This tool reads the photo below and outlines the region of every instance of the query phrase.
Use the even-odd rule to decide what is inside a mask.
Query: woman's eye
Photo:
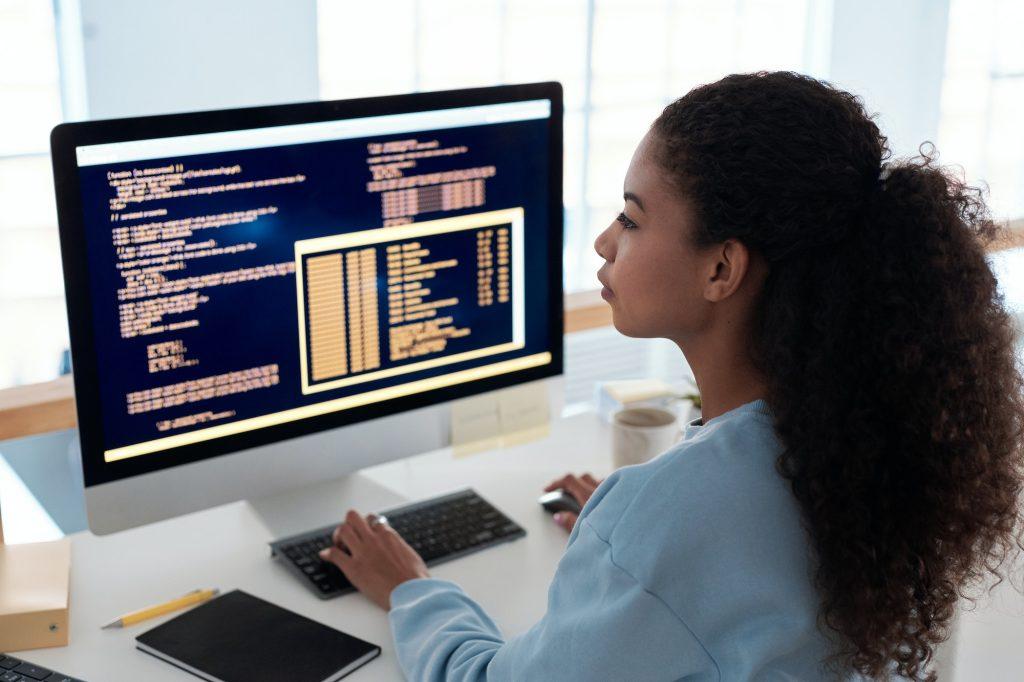
[[[629,229],[636,228],[638,225],[629,218],[622,212],[620,212],[616,219],[625,229]]]

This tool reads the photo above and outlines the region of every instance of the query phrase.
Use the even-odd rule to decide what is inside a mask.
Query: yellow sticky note
[[[451,412],[451,441],[453,450],[457,456],[500,447],[501,424],[498,401],[493,393],[482,395],[453,402]]]
[[[527,384],[457,401],[452,404],[451,423],[451,441],[454,454],[460,456],[497,448],[515,445],[545,437],[550,433],[550,409],[547,385],[543,381]]]
[[[499,391],[498,402],[502,436],[514,437],[546,426],[550,419],[550,411],[547,386],[542,382],[535,382],[525,385]]]

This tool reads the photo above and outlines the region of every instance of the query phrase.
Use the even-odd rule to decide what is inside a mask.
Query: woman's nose
[[[595,240],[594,245],[595,250],[600,257],[608,261],[613,260],[613,250],[610,235],[610,228],[606,228]]]

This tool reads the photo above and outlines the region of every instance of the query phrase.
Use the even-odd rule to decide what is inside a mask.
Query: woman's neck
[[[701,398],[701,415],[704,422],[766,395],[766,383],[762,373],[755,368],[745,343],[714,340],[714,342],[679,344],[693,372]]]

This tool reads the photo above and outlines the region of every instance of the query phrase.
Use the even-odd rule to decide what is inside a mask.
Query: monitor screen
[[[561,369],[561,92],[557,84],[540,84],[63,125],[54,131],[53,143],[76,389],[87,486],[559,373]]]

